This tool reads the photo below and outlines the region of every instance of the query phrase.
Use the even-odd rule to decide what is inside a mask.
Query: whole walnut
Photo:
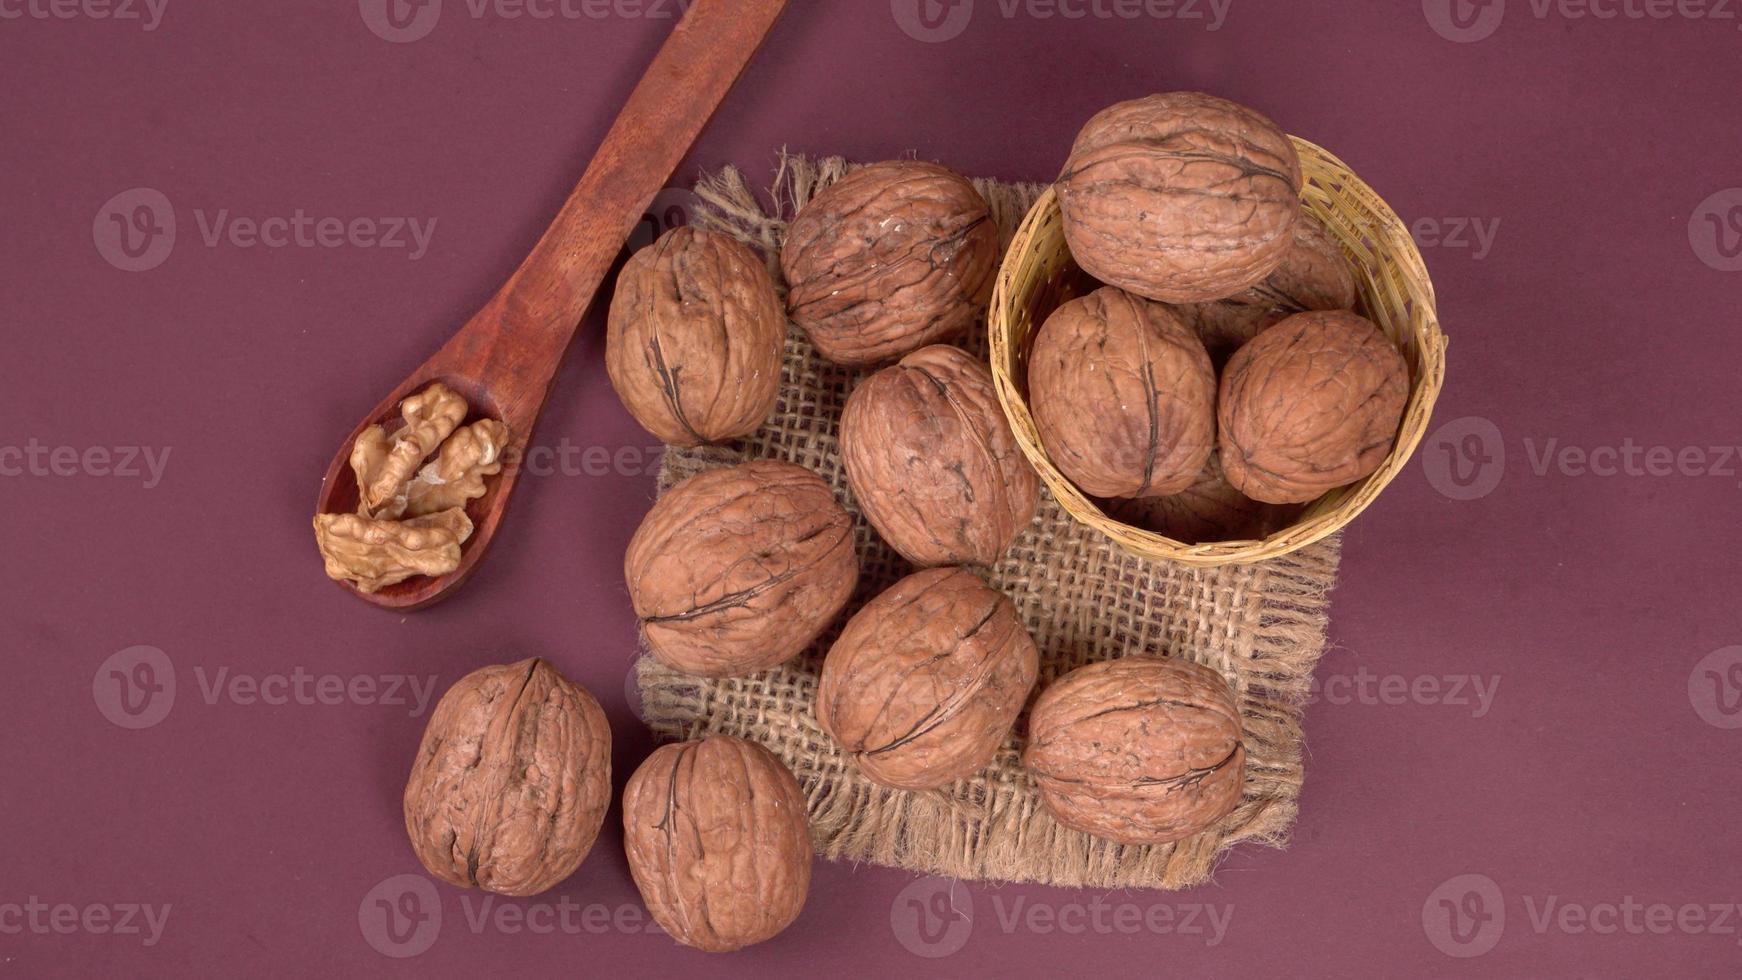
[[[405,824],[414,850],[428,872],[452,884],[514,896],[539,894],[564,880],[581,864],[598,834],[611,798],[611,736],[606,716],[594,697],[536,657],[510,665],[485,667],[464,677],[444,694],[429,721],[403,797]]]
[[[1354,275],[1340,249],[1320,220],[1304,210],[1294,232],[1294,241],[1277,270],[1261,284],[1222,300],[1199,304],[1183,304],[1175,310],[1199,332],[1216,363],[1224,363],[1233,352],[1266,329],[1294,314],[1310,311],[1350,310],[1358,300]]]
[[[1241,721],[1228,684],[1215,671],[1186,661],[1149,657],[1128,657],[1078,668],[1046,688],[1032,708],[1024,764],[1036,782],[1042,803],[1061,824],[1121,844],[1158,844],[1181,840],[1203,830],[1236,807],[1243,788],[1245,754]]]
[[[1229,483],[1250,498],[1271,503],[1303,503],[1370,475],[1381,466],[1394,444],[1409,394],[1409,370],[1401,353],[1370,321],[1350,312],[1314,312],[1295,315],[1261,334],[1233,355],[1224,372],[1218,408],[1221,461]]]
[[[1126,523],[1152,531],[1186,544],[1195,544],[1262,539],[1287,527],[1299,516],[1303,508],[1299,505],[1268,504],[1247,498],[1227,482],[1220,465],[1219,454],[1212,453],[1210,460],[1194,485],[1179,493],[1163,497],[1111,501],[1107,509],[1110,516]]]
[[[1031,410],[1045,449],[1060,471],[1086,493],[1103,497],[1147,497],[1178,493],[1194,484],[1215,444],[1214,413],[1218,379],[1200,339],[1167,307],[1109,286],[1060,306],[1046,320],[1032,343],[1028,375]]]
[[[670,445],[695,446],[747,435],[758,429],[776,405],[786,329],[784,312],[767,268],[748,247],[726,235],[684,226],[673,229],[631,257],[619,276],[607,323],[606,366],[612,383],[625,407],[646,430]]]
[[[1039,653],[1010,600],[962,568],[933,568],[906,577],[864,606],[849,622],[824,660],[816,703],[817,719],[871,781],[898,789],[928,790],[971,775],[989,764],[1008,735],[1036,680]]]
[[[815,196],[790,223],[780,261],[789,290],[787,308],[794,322],[805,330],[823,357],[848,367],[879,364],[968,329],[986,309],[1000,256],[999,235],[985,200],[965,178],[933,163],[903,160],[875,164],[856,170]]]
[[[1287,136],[1265,116],[1243,106],[1198,92],[1159,94],[1117,104],[1096,114],[1079,133],[1056,187],[1066,241],[1079,265],[1097,279],[1167,303],[1192,303],[1220,299],[1259,284],[1276,269],[1290,245],[1301,210],[1302,171],[1296,151]]]
[[[778,665],[803,651],[841,611],[857,583],[858,567],[851,520],[822,478],[801,466],[773,460],[761,460],[703,472],[676,486],[655,504],[629,543],[624,565],[629,591],[648,648],[664,663],[686,673],[716,677],[749,674]]]
[[[992,562],[1031,521],[1038,505],[1038,478],[1017,445],[999,403],[990,371],[982,362],[958,348],[939,345],[921,349],[866,379],[851,393],[841,417],[840,442],[846,477],[862,512],[887,543],[913,563],[924,566]]]
[[[791,924],[804,908],[810,882],[812,849],[805,799],[792,773],[770,751],[755,743],[726,735],[665,746],[655,750],[630,778],[623,793],[625,847],[632,876],[654,920],[678,942],[709,952],[728,952],[770,939]]]

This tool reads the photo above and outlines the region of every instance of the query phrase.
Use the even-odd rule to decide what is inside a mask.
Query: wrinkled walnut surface
[[[916,566],[993,562],[1033,518],[1038,504],[1038,477],[1018,447],[998,401],[990,371],[983,363],[958,348],[939,345],[918,350],[862,382],[848,398],[840,423],[840,444],[847,479],[861,511],[886,542]]]
[[[398,518],[404,511],[406,486],[426,457],[435,452],[466,416],[469,409],[464,398],[438,381],[401,401],[401,412],[405,425],[388,438],[381,426],[371,426],[360,435],[353,447],[351,463],[357,478],[361,502],[359,512],[367,517]]]
[[[611,799],[611,736],[605,713],[589,692],[565,678],[543,660],[530,659],[511,665],[486,667],[464,677],[444,695],[430,718],[404,794],[404,819],[414,851],[429,872],[452,884],[516,896],[538,894],[560,883],[578,867],[593,844]]]
[[[1060,306],[1044,323],[1033,341],[1028,373],[1030,406],[1045,449],[1060,471],[1087,494],[1104,497],[1144,497],[1176,493],[1193,485],[1215,444],[1214,413],[1217,385],[1215,371],[1200,339],[1165,306],[1109,286]]]
[[[870,780],[897,789],[928,790],[971,775],[988,765],[1008,734],[1036,681],[1039,653],[1010,600],[964,568],[935,568],[906,577],[864,606],[849,622],[824,660],[816,703],[817,720]]]
[[[984,199],[966,179],[937,164],[902,160],[861,167],[815,196],[790,223],[780,261],[788,288],[787,311],[827,359],[845,366],[868,366],[881,363],[968,329],[985,310],[1000,257],[998,232]]]
[[[793,775],[772,753],[758,744],[729,736],[714,736],[703,740],[666,745],[653,752],[630,779],[623,793],[625,848],[634,880],[654,920],[678,942],[709,952],[728,952],[770,939],[791,924],[803,910],[810,882],[812,850],[804,797]]]
[[[737,676],[779,665],[802,651],[840,612],[857,582],[858,566],[850,519],[822,477],[791,463],[762,460],[704,472],[683,482],[657,501],[630,542],[624,563],[629,592],[651,653],[679,671],[708,676]]]
[[[1221,461],[1229,483],[1249,497],[1271,503],[1303,503],[1368,476],[1381,466],[1395,440],[1409,394],[1408,366],[1400,352],[1370,321],[1349,312],[1315,312],[1296,315],[1265,331],[1235,354],[1225,369],[1218,408]]]
[[[442,445],[437,459],[425,465],[407,487],[405,514],[414,517],[465,506],[469,501],[485,494],[484,478],[501,472],[509,433],[506,425],[498,421],[485,419],[455,431]]]
[[[461,545],[469,538],[474,527],[462,509],[457,508],[402,521],[380,520],[352,514],[317,514],[313,520],[318,547],[324,559],[326,575],[335,580],[352,582],[360,592],[372,593],[415,576],[440,576],[456,570],[461,562]]]
[[[1158,533],[1185,544],[1213,543],[1240,540],[1260,540],[1289,526],[1301,513],[1301,506],[1268,504],[1250,499],[1228,484],[1220,466],[1218,454],[1212,452],[1210,460],[1193,485],[1180,493],[1162,497],[1110,501],[1106,511],[1117,520]]]
[[[1351,310],[1357,301],[1356,283],[1346,258],[1319,219],[1304,211],[1294,233],[1294,241],[1277,269],[1263,283],[1225,299],[1201,304],[1183,304],[1175,310],[1198,331],[1215,362],[1224,364],[1234,351],[1264,330],[1299,312]]]
[[[1276,269],[1291,244],[1300,213],[1301,166],[1292,143],[1272,121],[1249,108],[1202,93],[1178,92],[1154,95],[1114,105],[1095,115],[1080,132],[1056,186],[1066,240],[1078,264],[1095,278],[1159,301],[1194,304],[1222,298],[1259,284]]]
[[[1157,844],[1180,840],[1200,831],[1233,809],[1243,791],[1245,754],[1241,722],[1229,687],[1217,672],[1186,661],[1148,657],[1129,657],[1078,668],[1045,689],[1032,708],[1024,763],[1036,782],[1043,804],[1062,824],[1118,843]]]
[[[606,361],[609,377],[623,404],[646,430],[670,445],[694,446],[747,435],[758,429],[776,405],[786,329],[785,315],[767,268],[748,247],[727,235],[683,226],[670,231],[632,257],[619,276],[607,321]]]

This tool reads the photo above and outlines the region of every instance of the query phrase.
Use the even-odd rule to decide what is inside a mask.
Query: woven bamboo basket
[[[1366,509],[1407,463],[1425,433],[1443,380],[1446,340],[1439,326],[1432,283],[1410,233],[1394,211],[1338,158],[1309,141],[1293,138],[1304,168],[1304,206],[1323,221],[1351,264],[1361,297],[1356,311],[1374,321],[1404,354],[1410,368],[1411,393],[1397,440],[1381,467],[1366,479],[1329,493],[1312,503],[1294,524],[1263,539],[1187,544],[1113,519],[1063,475],[1046,454],[1027,403],[1027,364],[1032,334],[1059,305],[1098,286],[1077,267],[1067,247],[1055,192],[1049,187],[1028,213],[1009,247],[996,282],[989,319],[991,365],[999,397],[1020,446],[1060,504],[1071,515],[1140,557],[1206,566],[1256,562],[1288,554],[1337,532]]]

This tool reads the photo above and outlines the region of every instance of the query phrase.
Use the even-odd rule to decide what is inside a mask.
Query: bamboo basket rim
[[[1038,313],[1030,307],[1040,289],[1060,290],[1065,279],[1080,276],[1064,242],[1055,190],[1050,184],[1025,216],[1006,252],[995,282],[988,322],[991,367],[997,394],[1020,448],[1069,516],[1105,535],[1127,551],[1142,557],[1204,567],[1258,562],[1289,554],[1334,534],[1359,516],[1406,466],[1426,432],[1444,379],[1447,340],[1440,326],[1433,283],[1411,234],[1392,208],[1338,157],[1308,140],[1290,136],[1303,163],[1303,206],[1322,220],[1351,263],[1360,296],[1357,311],[1375,322],[1404,354],[1410,368],[1411,392],[1397,439],[1379,469],[1365,479],[1322,495],[1291,525],[1263,539],[1189,544],[1115,520],[1066,478],[1046,454],[1026,401],[1026,364],[1030,338],[1051,309]]]

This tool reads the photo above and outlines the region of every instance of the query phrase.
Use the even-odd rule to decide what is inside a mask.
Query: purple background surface
[[[1042,180],[1055,173],[1079,124],[1103,104],[1157,90],[1197,87],[1250,103],[1345,158],[1417,228],[1451,340],[1450,381],[1421,457],[1348,534],[1319,695],[1305,715],[1309,754],[1294,845],[1236,850],[1213,885],[1178,894],[944,883],[819,861],[806,912],[777,940],[732,957],[707,957],[649,933],[621,851],[617,808],[582,870],[545,897],[508,901],[426,884],[403,836],[398,794],[425,720],[412,687],[434,696],[477,665],[540,654],[598,694],[612,717],[618,785],[652,744],[625,690],[635,646],[619,555],[652,496],[656,452],[607,387],[596,315],[564,365],[535,444],[547,449],[483,571],[451,603],[405,618],[348,599],[323,578],[306,523],[323,467],[352,422],[475,310],[536,240],[672,21],[673,0],[524,5],[455,0],[390,43],[380,3],[130,1],[121,20],[108,0],[0,0],[0,599],[0,780],[0,970],[15,975],[592,975],[980,974],[1735,976],[1742,962],[1738,749],[1742,749],[1742,593],[1737,304],[1742,284],[1741,4],[1542,3],[1034,0],[929,6],[944,19],[929,30],[910,0],[795,4],[673,183],[732,162],[765,184],[779,147],[873,159],[913,153],[973,174]],[[336,247],[253,244],[236,219],[296,218],[343,220]],[[156,202],[156,226],[154,269],[127,272],[112,223]],[[361,220],[395,218],[433,229],[425,247],[384,247]],[[113,675],[164,684],[146,700]]]

